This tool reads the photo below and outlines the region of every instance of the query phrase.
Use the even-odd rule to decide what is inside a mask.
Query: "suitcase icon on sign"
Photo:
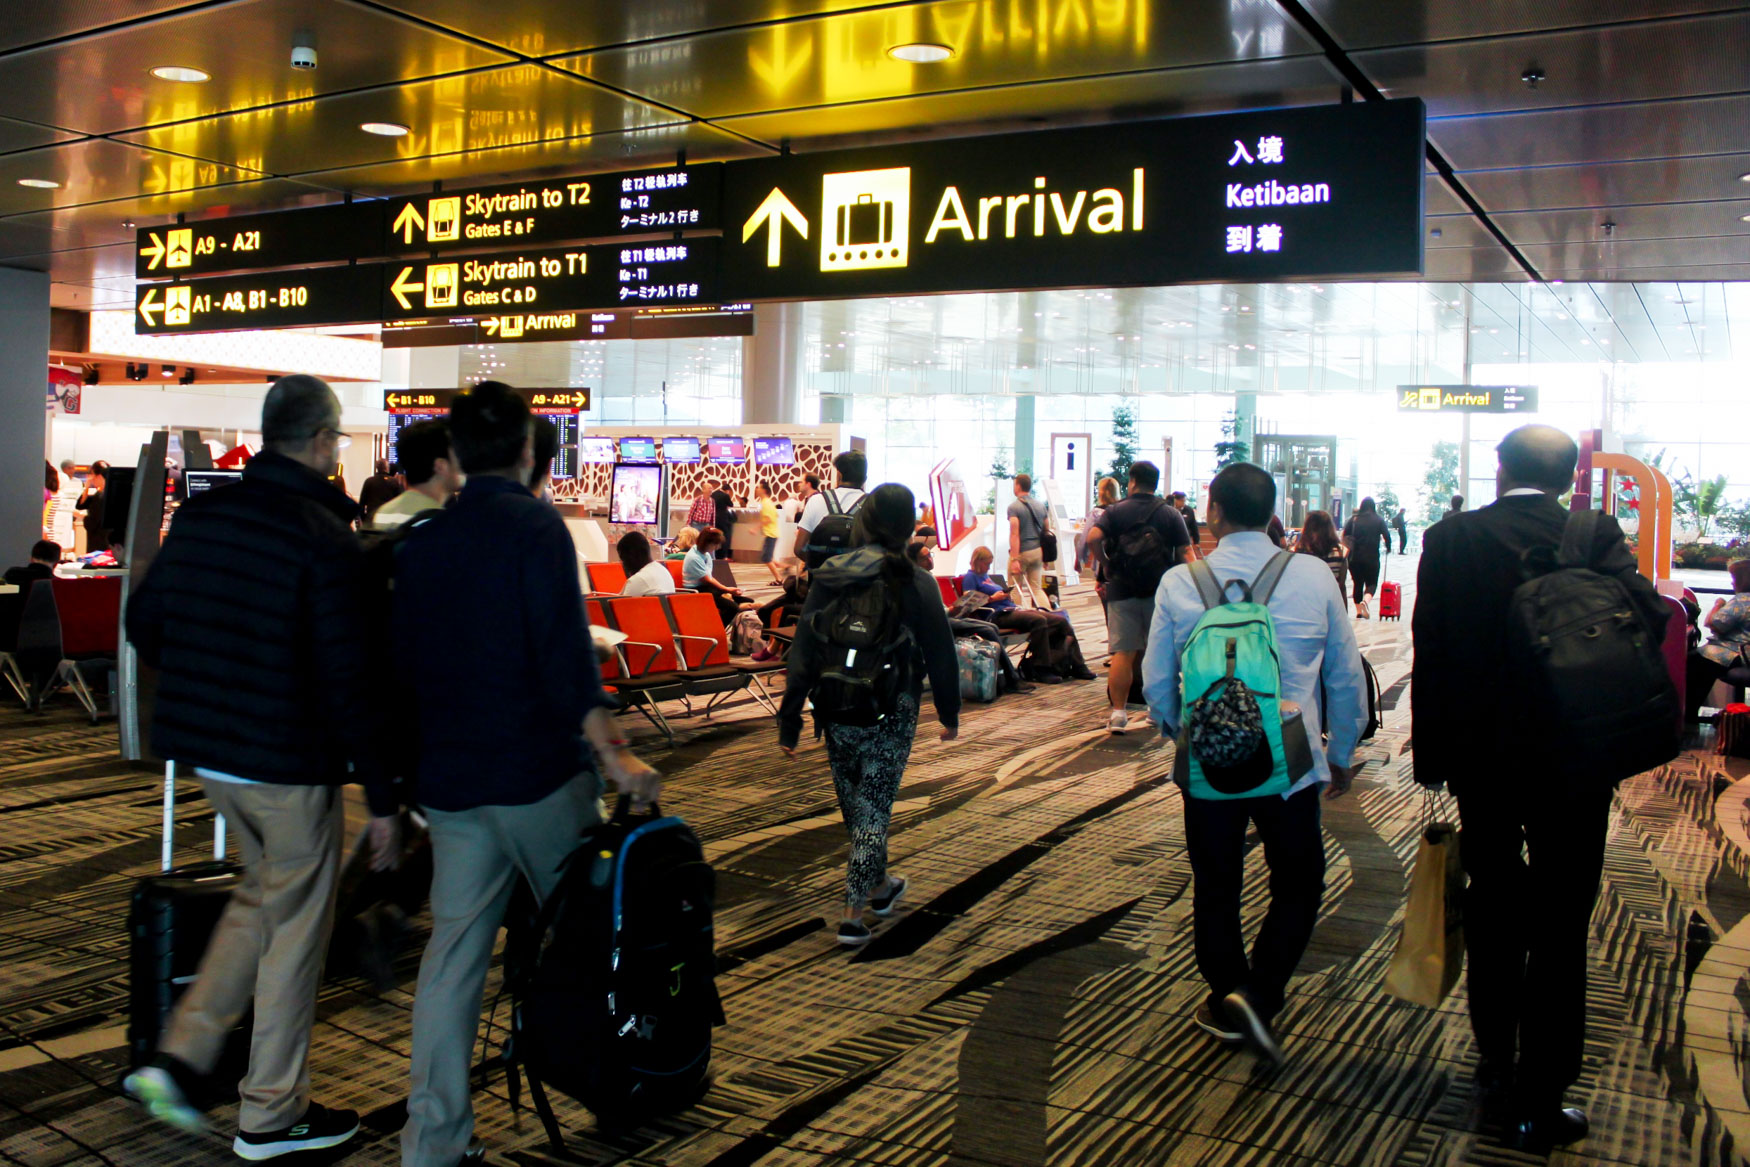
[[[908,259],[910,168],[876,170],[830,174],[823,176],[821,271],[863,270],[906,266]]]

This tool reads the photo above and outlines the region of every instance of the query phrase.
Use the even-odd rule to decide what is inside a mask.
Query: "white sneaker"
[[[1126,733],[1129,721],[1128,712],[1122,709],[1117,709],[1110,712],[1107,726],[1108,732],[1114,735],[1122,735]]]

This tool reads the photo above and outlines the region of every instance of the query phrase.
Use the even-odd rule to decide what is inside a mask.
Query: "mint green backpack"
[[[1205,609],[1181,654],[1182,727],[1177,742],[1174,777],[1192,798],[1234,799],[1286,794],[1311,768],[1310,749],[1298,706],[1282,699],[1280,657],[1268,602],[1293,556],[1283,551],[1272,558],[1252,583],[1236,578],[1219,583],[1207,560],[1193,560],[1188,567]],[[1243,598],[1230,602],[1228,592],[1238,587]]]

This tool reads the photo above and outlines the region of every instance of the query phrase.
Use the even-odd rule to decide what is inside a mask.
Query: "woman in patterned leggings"
[[[892,807],[909,756],[919,716],[924,676],[929,676],[943,741],[956,740],[960,702],[958,667],[953,638],[934,578],[903,556],[915,514],[913,494],[901,484],[886,484],[876,489],[858,510],[852,538],[853,550],[833,558],[811,573],[811,584],[788,661],[788,673],[780,717],[780,748],[793,759],[802,727],[803,708],[821,674],[829,647],[814,628],[815,618],[842,592],[887,582],[895,588],[901,626],[911,631],[914,647],[909,664],[909,684],[902,686],[891,710],[871,727],[817,722],[817,736],[824,737],[834,784],[852,844],[843,918],[838,931],[839,943],[854,947],[867,942],[873,933],[863,920],[865,909],[883,917],[890,915],[906,889],[906,879],[887,871],[887,836]]]

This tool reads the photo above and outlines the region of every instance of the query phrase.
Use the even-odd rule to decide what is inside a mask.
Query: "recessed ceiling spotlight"
[[[203,83],[210,80],[211,74],[198,68],[179,66],[159,66],[150,70],[152,75],[162,80],[184,83]]]
[[[955,54],[951,47],[943,44],[919,42],[902,44],[889,48],[888,55],[895,59],[913,63],[935,63],[952,58]]]
[[[1750,183],[1750,171],[1740,175],[1739,178],[1740,182]]]
[[[1750,222],[1750,214],[1746,214],[1741,216],[1740,217],[1741,221]]]
[[[17,180],[17,184],[24,187],[35,189],[59,189],[62,185],[59,181],[37,178],[23,178]]]
[[[402,137],[408,135],[411,131],[409,126],[400,123],[384,122],[368,122],[360,124],[360,129],[367,133],[387,137]]]

